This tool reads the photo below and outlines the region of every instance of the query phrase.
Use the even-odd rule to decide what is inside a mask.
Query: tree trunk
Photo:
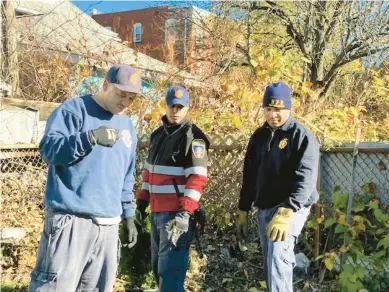
[[[17,44],[17,38],[15,10],[15,5],[14,0],[2,0],[1,5],[1,19],[2,41],[2,54],[1,58],[2,64],[1,77],[2,81],[9,85],[11,87],[11,91],[10,95],[14,98],[17,98],[19,95],[19,80],[18,67]]]

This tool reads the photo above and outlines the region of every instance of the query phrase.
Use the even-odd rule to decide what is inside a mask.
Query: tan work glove
[[[293,210],[286,208],[280,207],[277,211],[277,213],[275,214],[270,222],[267,227],[267,234],[268,238],[275,242],[281,241],[285,241],[288,237],[288,233],[293,213]]]
[[[246,211],[239,210],[237,211],[236,224],[236,230],[238,242],[239,247],[241,251],[246,251],[247,247],[245,243],[245,238],[247,237],[248,233],[248,212]]]
[[[128,232],[128,242],[129,242],[127,246],[128,248],[132,248],[137,242],[138,231],[137,230],[136,225],[135,227],[134,217],[132,217],[126,219],[126,225]]]

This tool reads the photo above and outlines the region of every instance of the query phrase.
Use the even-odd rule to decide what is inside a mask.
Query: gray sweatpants
[[[31,275],[31,279],[29,291],[51,291],[72,292],[91,291],[95,292],[100,291],[112,291],[115,280],[118,263],[120,256],[120,245],[118,233],[118,224],[112,225],[98,225],[94,223],[90,217],[85,217],[59,212],[55,212],[51,209],[47,209],[44,224],[44,230],[41,237],[36,266]]]
[[[270,209],[259,209],[257,217],[258,221],[258,228],[261,244],[264,263],[265,276],[268,292],[293,292],[293,269],[295,265],[295,258],[294,249],[295,245],[309,214],[311,206],[305,207],[294,213],[292,219],[287,240],[284,241],[274,242],[267,237],[266,230],[267,226],[278,209],[278,206]]]

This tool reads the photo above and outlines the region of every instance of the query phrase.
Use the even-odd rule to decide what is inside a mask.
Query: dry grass
[[[38,244],[43,226],[43,208],[44,184],[46,177],[46,172],[39,169],[27,168],[22,172],[10,172],[1,174],[1,187],[2,195],[1,199],[2,215],[2,228],[13,227],[20,227],[26,230],[27,236],[17,242],[2,242],[2,281],[7,281],[19,283],[24,283],[29,281],[29,275],[35,264],[35,260]]]

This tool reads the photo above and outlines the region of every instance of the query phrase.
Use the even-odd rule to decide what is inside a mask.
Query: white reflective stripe
[[[152,173],[156,174],[175,175],[184,175],[184,169],[185,168],[181,167],[162,166],[157,165],[153,167]]]
[[[196,166],[198,167],[193,167],[185,169],[185,176],[187,177],[191,175],[191,174],[195,174],[200,175],[207,176],[207,168],[205,167]]]
[[[158,193],[162,194],[164,193],[173,194],[171,193],[176,194],[176,190],[174,186],[175,185],[150,185],[150,192],[152,192],[154,194],[158,194]],[[178,189],[180,193],[183,193],[185,188],[185,185],[177,185]]]
[[[150,173],[151,167],[151,166],[146,160],[144,164],[144,169],[147,169]]]
[[[188,197],[196,201],[199,201],[201,197],[201,193],[195,190],[191,189],[185,189],[184,194],[184,196]]]
[[[149,188],[149,183],[145,182],[142,183],[142,188],[143,190],[147,190],[148,192]]]
[[[151,173],[155,174],[174,175],[184,175],[184,169],[183,167],[167,166],[155,165],[151,165],[146,162],[144,168],[148,170]]]

